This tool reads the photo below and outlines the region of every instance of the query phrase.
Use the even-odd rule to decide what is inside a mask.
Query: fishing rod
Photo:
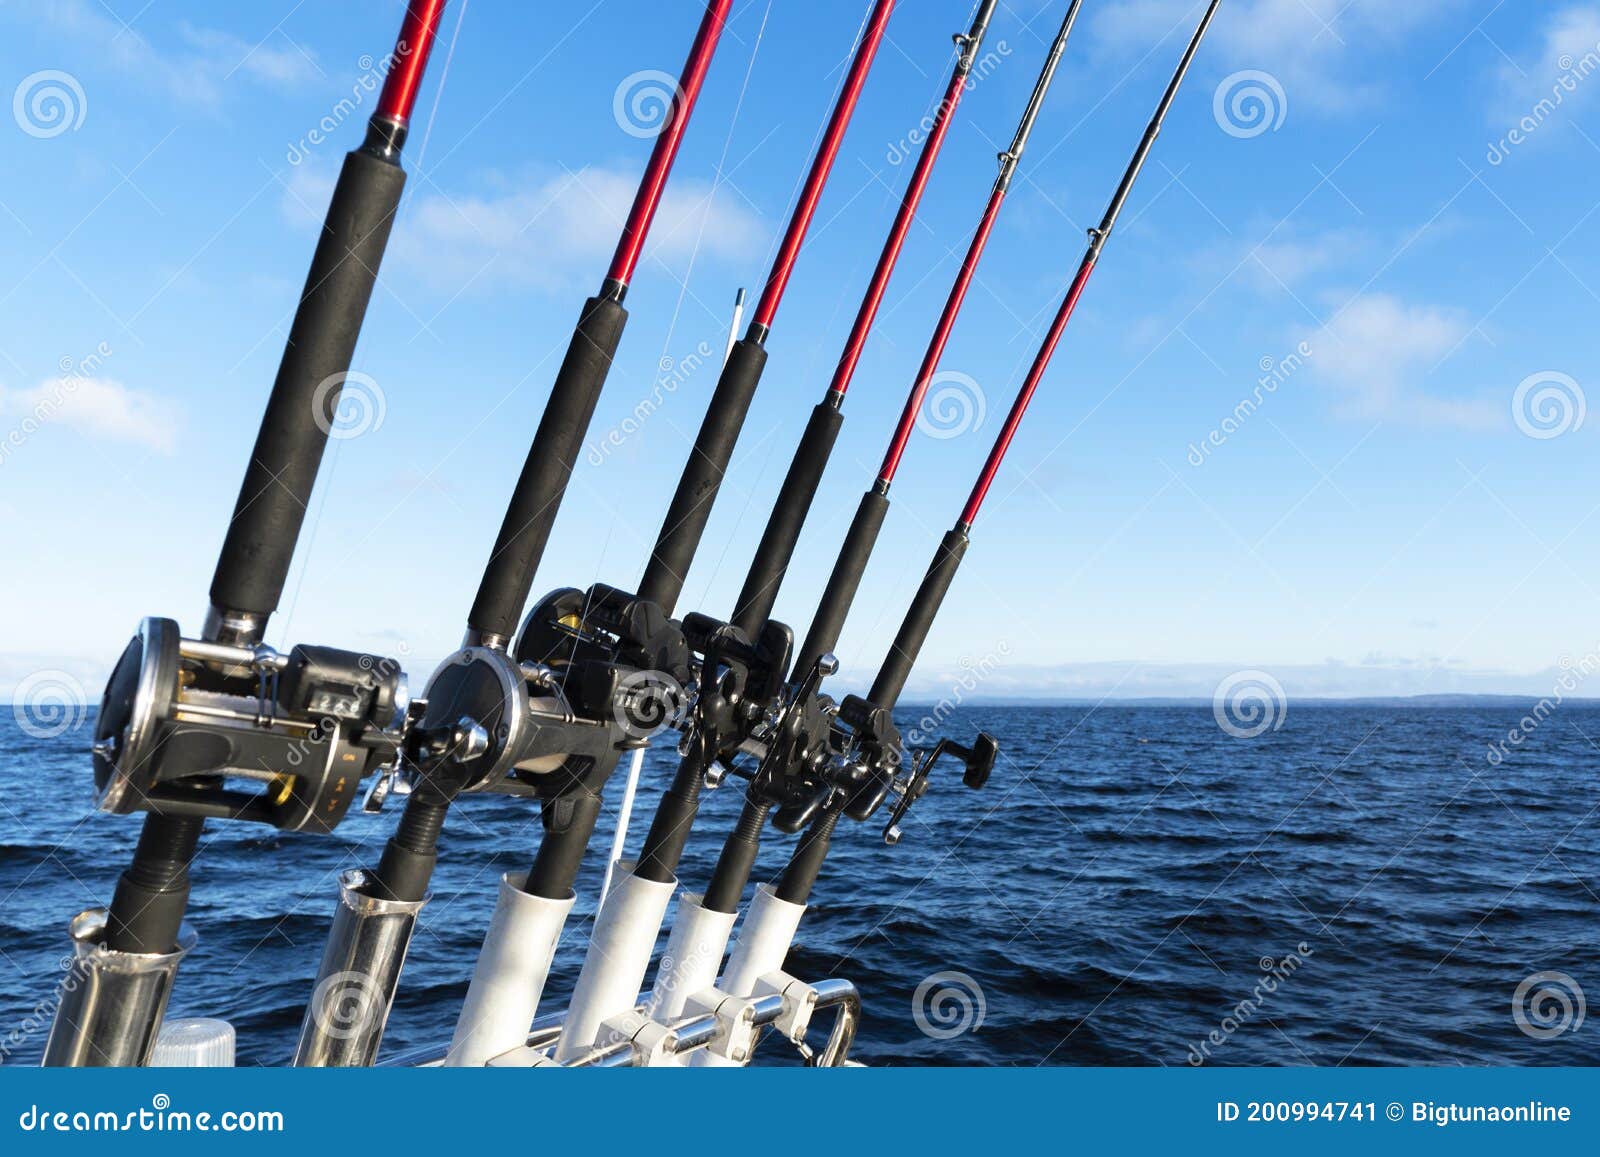
[[[832,755],[816,794],[780,808],[774,824],[784,831],[806,830],[775,886],[758,889],[718,987],[729,994],[745,995],[753,991],[758,980],[781,967],[826,856],[839,818],[868,819],[891,793],[898,796],[884,830],[885,843],[897,844],[908,809],[927,791],[931,769],[947,754],[965,764],[964,783],[978,789],[987,782],[998,754],[998,741],[982,732],[969,748],[942,738],[931,748],[908,751],[891,716],[969,544],[969,534],[1001,465],[1168,114],[1222,0],[1211,0],[1177,67],[1099,225],[1089,231],[1089,245],[957,521],[942,539],[867,696],[847,695],[837,708],[831,741]]]
[[[607,592],[592,611],[609,632],[607,647],[620,662],[552,665],[527,654],[527,627],[512,649],[513,636],[628,318],[623,303],[732,7],[732,0],[710,0],[706,7],[600,290],[585,302],[471,606],[462,648],[436,668],[406,739],[402,765],[377,786],[374,807],[391,791],[408,795],[405,808],[375,870],[344,873],[339,902],[303,1024],[294,1063],[313,1066],[370,1064],[376,1056],[418,912],[426,902],[444,821],[459,794],[486,791],[536,798],[541,804],[542,840],[531,871],[504,876],[491,941],[506,920],[517,927],[504,941],[520,950],[530,939],[542,945],[543,961],[532,989],[498,995],[527,1005],[531,1018],[556,939],[574,900],[572,884],[599,811],[598,783],[603,783],[626,748],[638,742],[614,724],[634,690],[627,677],[640,670],[688,673],[682,638],[660,612],[619,592]]]
[[[404,186],[401,153],[445,0],[411,0],[363,144],[345,157],[214,572],[202,637],[186,639],[171,618],[147,617],[113,669],[97,716],[93,753],[97,808],[117,814],[147,813],[131,865],[119,878],[110,907],[83,912],[70,927],[82,983],[64,988],[44,1055],[45,1065],[142,1065],[150,1058],[180,962],[195,940],[184,921],[193,861],[207,818],[264,822],[284,830],[328,832],[344,817],[364,776],[397,755],[405,719],[405,679],[397,660],[302,644],[284,655],[262,644],[268,619],[277,608]]]
[[[687,753],[661,802],[644,845],[636,872],[645,879],[671,881],[696,813],[702,785],[715,760],[731,756],[762,717],[766,704],[782,687],[792,649],[792,634],[786,626],[770,623],[771,606],[843,420],[843,402],[979,52],[998,0],[981,0],[968,31],[955,37],[959,54],[823,400],[814,407],[772,509],[731,620],[722,623],[700,614],[684,617],[685,633],[695,651],[721,659],[726,654],[739,655],[745,668],[744,686],[723,694],[709,693],[702,673],[702,692],[683,742]]]
[[[792,667],[796,684],[784,708],[762,725],[762,737],[770,749],[786,746],[786,752],[762,761],[769,772],[781,768],[785,774],[752,776],[737,823],[728,836],[704,894],[681,902],[664,959],[671,964],[659,970],[650,1007],[658,1019],[677,1017],[689,996],[713,985],[759,848],[760,834],[772,810],[805,785],[826,753],[830,723],[817,689],[821,679],[837,670],[831,654],[863,569],[888,510],[888,486],[941,359],[1061,61],[1081,7],[1081,0],[1070,1],[1008,148],[998,155],[999,172],[919,365],[883,471],[861,500],[823,599],[824,608],[843,599],[843,609],[819,611]]]
[[[875,0],[869,11],[744,337],[732,343],[633,602],[670,621],[768,358],[767,341],[895,8],[895,0]],[[605,891],[590,940],[589,950],[568,1011],[561,1048],[571,1054],[590,1044],[614,1006],[631,1007],[649,962],[650,946],[673,890],[672,882],[624,872]],[[519,642],[519,653],[545,661],[573,659],[569,622],[577,617],[586,632],[593,629],[596,612],[624,597],[610,587],[595,587],[586,592],[556,591],[536,607]],[[524,1039],[529,1019],[517,1005],[512,1019],[500,1025],[499,1001],[488,1003],[469,991],[452,1052],[453,1063],[474,1064]],[[481,967],[475,980],[484,991],[503,989],[511,980],[499,975],[501,953],[495,945],[492,983]],[[705,688],[719,677],[718,663],[702,664],[699,683]],[[681,686],[688,676],[656,667]]]
[[[626,879],[612,891],[599,918],[555,1056],[558,1061],[575,1057],[592,1044],[606,1018],[631,1011],[676,882],[676,869],[697,812],[702,787],[713,763],[760,719],[766,703],[781,690],[794,642],[789,628],[769,621],[770,601],[759,614],[743,614],[724,624],[699,613],[685,616],[682,627],[690,649],[700,657],[698,695],[682,745],[680,766],[661,798],[638,860]],[[773,510],[746,587],[750,589],[770,552],[792,553],[793,541],[782,542],[791,530],[797,535],[842,420],[840,407],[980,49],[997,0],[981,0],[968,32],[955,36],[958,58],[868,287],[826,398],[814,413]],[[645,591],[673,601],[679,592],[749,402],[745,392],[709,416],[701,435],[712,434],[702,452],[692,456],[642,584]],[[746,340],[734,353],[764,362],[762,346],[807,224],[799,219],[790,224],[791,244],[781,251]],[[889,5],[877,5],[868,29],[887,22]],[[870,60],[857,56],[856,68],[863,73]],[[801,199],[802,209],[821,191]]]

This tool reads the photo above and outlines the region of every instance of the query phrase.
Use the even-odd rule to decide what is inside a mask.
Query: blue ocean
[[[1503,744],[1531,704],[1420,707],[1291,703],[1277,729],[1246,739],[1224,732],[1209,706],[964,707],[945,726],[957,738],[981,728],[1000,737],[1003,755],[986,790],[968,791],[953,766],[911,813],[900,845],[885,847],[880,824],[842,826],[788,968],[804,978],[849,977],[863,992],[865,1015],[855,1057],[879,1065],[1600,1065],[1600,1023],[1587,1024],[1583,988],[1600,997],[1600,706],[1563,704],[1515,744]],[[179,977],[173,1014],[224,1016],[238,1027],[240,1064],[281,1064],[291,1052],[343,869],[372,864],[396,817],[355,814],[335,839],[287,836],[252,826],[209,824],[189,914],[200,940]],[[7,1063],[36,1061],[45,1040],[36,1012],[60,982],[69,916],[105,902],[132,849],[138,821],[91,811],[87,749],[93,720],[50,740],[30,737],[5,712],[0,730],[0,1040],[9,1040]],[[535,812],[517,800],[473,797],[456,807],[385,1042],[386,1053],[448,1039],[503,872],[525,868],[539,831]],[[609,831],[595,846],[544,1007],[559,1008],[577,975]],[[688,887],[702,886],[739,804],[737,784],[712,792],[680,874]],[[635,845],[671,766],[663,744],[647,763],[634,830]],[[774,835],[756,876],[775,876],[790,847]]]

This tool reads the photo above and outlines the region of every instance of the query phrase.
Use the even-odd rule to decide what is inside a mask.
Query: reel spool
[[[153,617],[144,619],[108,679],[96,725],[93,758],[97,807],[115,815],[141,811],[249,820],[292,831],[330,832],[346,814],[364,777],[399,754],[408,702],[405,677],[397,661],[323,647],[298,645],[285,656],[268,647],[246,648],[184,638],[174,620]]]

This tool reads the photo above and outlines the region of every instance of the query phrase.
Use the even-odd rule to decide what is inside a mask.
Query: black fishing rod
[[[376,1056],[416,916],[427,897],[445,818],[462,793],[488,791],[540,799],[543,834],[533,868],[515,886],[532,897],[567,900],[599,811],[599,789],[632,739],[613,719],[630,692],[626,677],[635,669],[687,672],[687,654],[677,632],[662,614],[617,591],[600,598],[595,611],[615,633],[608,643],[621,662],[555,667],[527,652],[545,619],[533,613],[513,651],[507,652],[627,320],[623,303],[732,7],[732,0],[708,2],[601,288],[585,302],[469,612],[463,646],[436,669],[405,742],[403,780],[398,768],[393,783],[409,787],[407,803],[374,871],[347,874],[296,1053],[297,1065],[369,1065]],[[353,1030],[339,1008],[354,997],[362,1012]]]
[[[767,340],[895,8],[895,0],[875,0],[869,11],[744,338],[732,344],[640,584],[637,600],[665,619],[671,617],[768,359]],[[601,1022],[637,996],[655,935],[670,892],[672,865],[649,839],[645,860],[605,896],[569,1009],[560,1055],[572,1054],[590,1044]],[[710,639],[679,631],[677,637],[702,656],[698,676],[702,704],[733,708],[746,690],[742,640]],[[588,592],[556,592],[530,615],[530,628],[541,621],[545,659],[570,663],[576,656],[560,625],[568,616],[581,611],[586,631],[597,625],[607,634],[604,618],[593,613],[618,597],[610,588],[593,588]],[[462,1016],[488,1017],[473,993]],[[518,653],[527,649],[536,632],[525,630]],[[657,666],[653,671],[662,678],[677,678]],[[608,657],[593,649],[587,659]]]
[[[903,775],[903,743],[891,715],[969,545],[972,526],[1104,248],[1114,228],[1222,0],[1211,0],[1099,225],[1090,231],[1088,247],[957,521],[944,536],[867,696],[847,696],[838,707],[835,747],[839,758],[827,789],[776,821],[789,831],[809,823],[803,839],[777,881],[776,896],[792,904],[805,905],[816,880],[840,814],[864,820],[881,804],[892,786],[900,794],[885,829],[886,842],[897,843],[905,813],[927,789],[929,771],[942,755],[955,754],[967,767],[965,779],[969,786],[982,787],[999,750],[993,738],[982,734],[970,749],[944,739],[927,751],[912,753],[910,771]]]
[[[771,511],[730,622],[722,623],[703,615],[685,616],[684,629],[691,647],[703,655],[700,698],[685,737],[683,759],[657,810],[639,858],[636,875],[661,883],[672,880],[693,824],[706,775],[716,760],[730,757],[764,716],[768,703],[782,688],[794,644],[788,628],[770,621],[771,609],[843,420],[842,405],[937,160],[981,49],[997,0],[981,0],[968,31],[955,37],[958,56],[824,398],[813,410]],[[715,664],[728,660],[739,664],[739,685],[721,689],[714,684]]]
[[[586,301],[514,492],[469,616],[465,650],[439,668],[428,690],[429,709],[417,731],[433,740],[422,761],[451,767],[447,775],[423,776],[427,790],[413,791],[396,835],[390,840],[373,884],[396,899],[418,900],[425,894],[441,824],[452,795],[476,783],[489,783],[510,769],[504,763],[523,754],[511,740],[521,721],[505,703],[508,677],[520,682],[526,675],[513,662],[478,663],[490,651],[504,659],[616,350],[627,318],[623,301],[732,6],[732,0],[709,2],[600,292]],[[558,862],[575,854],[547,838],[553,859],[528,884],[567,891],[577,865]],[[474,721],[464,729],[457,726],[462,718]]]
[[[112,671],[96,723],[94,761],[98,807],[116,813],[147,812],[132,864],[120,877],[109,910],[81,915],[72,928],[86,970],[96,974],[61,1004],[44,1055],[49,1065],[138,1065],[148,1060],[179,961],[190,939],[184,928],[191,866],[207,817],[265,822],[286,830],[329,831],[345,815],[365,774],[397,753],[404,714],[404,677],[397,662],[324,647],[296,646],[286,657],[262,645],[268,619],[278,605],[405,182],[400,157],[445,0],[411,0],[364,143],[345,157],[216,566],[202,638],[186,640],[173,620],[147,617]],[[227,785],[243,774],[253,790]]]
[[[667,513],[639,587],[639,595],[672,616],[767,360],[767,341],[849,125],[893,13],[896,0],[877,0],[870,12],[846,76],[767,277],[762,294],[743,339],[733,344]]]
[[[999,155],[999,172],[930,338],[880,472],[860,502],[807,635],[792,667],[795,683],[784,709],[772,719],[765,738],[773,757],[762,762],[767,770],[781,767],[789,772],[816,764],[825,753],[830,728],[817,687],[837,666],[830,657],[889,508],[889,486],[906,448],[923,400],[936,374],[971,285],[1061,61],[1081,7],[1081,0],[1071,0],[1047,55],[1009,147]],[[757,776],[748,786],[741,814],[724,846],[705,893],[704,905],[715,912],[735,912],[753,868],[762,830],[770,813],[797,787],[791,776]]]

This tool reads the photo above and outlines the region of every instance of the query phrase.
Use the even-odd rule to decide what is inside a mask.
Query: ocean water
[[[860,987],[866,1010],[855,1056],[875,1064],[1095,1065],[1600,1064],[1600,1023],[1581,1024],[1584,988],[1600,996],[1600,707],[1563,705],[1497,764],[1486,753],[1516,725],[1523,708],[1291,705],[1277,729],[1247,740],[1223,732],[1208,707],[995,708],[958,710],[946,730],[961,737],[980,727],[1001,737],[1003,756],[986,791],[963,789],[953,765],[911,814],[899,847],[883,845],[880,824],[843,826],[787,967],[801,977],[847,976]],[[201,940],[180,974],[173,1013],[224,1016],[238,1026],[241,1064],[280,1064],[291,1052],[343,868],[372,864],[395,816],[354,816],[335,839],[283,835],[251,826],[212,824],[196,872],[190,918]],[[92,723],[47,741],[27,736],[5,712],[0,730],[0,1040],[13,1064],[36,1060],[45,1038],[34,1014],[60,982],[69,916],[105,901],[132,848],[138,820],[92,813],[86,748]],[[386,1051],[448,1039],[502,872],[524,868],[539,830],[533,809],[514,800],[473,798],[456,807],[386,1039]],[[606,832],[587,871],[544,1007],[557,1008],[574,982],[589,924]],[[739,802],[733,783],[710,796],[681,876],[702,886]],[[638,815],[646,818],[670,765],[659,750],[647,764]],[[790,845],[774,836],[764,850],[757,878],[775,876]]]

